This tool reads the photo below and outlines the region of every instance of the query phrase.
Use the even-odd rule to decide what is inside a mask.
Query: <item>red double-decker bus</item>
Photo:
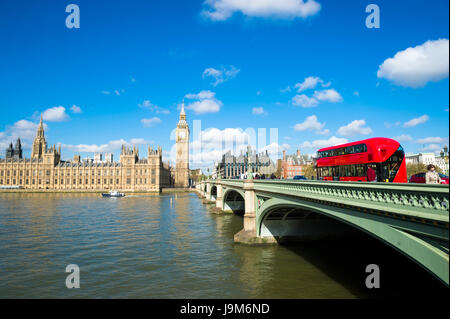
[[[406,183],[407,181],[405,154],[403,148],[397,141],[387,138],[371,138],[364,140],[320,149],[317,153],[317,159],[316,166],[318,179],[323,180],[352,181],[368,181]]]

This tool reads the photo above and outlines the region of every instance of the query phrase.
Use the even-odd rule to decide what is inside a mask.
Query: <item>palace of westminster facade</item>
[[[115,189],[131,191],[159,191],[163,188],[172,187],[189,187],[189,127],[187,123],[183,104],[176,130],[176,166],[172,167],[167,163],[163,163],[161,146],[154,150],[149,147],[146,158],[139,158],[139,151],[136,147],[130,148],[122,146],[119,162],[82,162],[79,155],[75,155],[73,161],[61,161],[61,147],[52,146],[48,148],[44,133],[42,117],[32,146],[31,159],[23,158],[20,137],[16,142],[15,147],[11,144],[6,151],[6,159],[0,159],[0,187],[16,186],[27,189],[72,190],[110,190]]]

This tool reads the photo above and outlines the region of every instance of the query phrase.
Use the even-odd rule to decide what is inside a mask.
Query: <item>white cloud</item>
[[[220,101],[216,100],[204,99],[206,100],[202,100],[194,102],[189,105],[188,105],[187,109],[193,110],[196,114],[213,113],[215,113],[219,111],[222,104]]]
[[[129,144],[138,145],[145,145],[154,144],[154,141],[148,141],[143,138],[132,138],[131,140],[130,138]]]
[[[354,95],[359,97],[360,95],[361,94],[357,91],[354,91],[353,93]]]
[[[292,98],[291,103],[296,106],[307,107],[314,107],[323,102],[327,101],[333,103],[337,103],[343,100],[342,96],[334,89],[325,89],[321,90],[315,90],[313,95],[309,96],[305,94],[297,94]],[[331,86],[331,82],[325,83],[321,78],[314,76],[310,76],[305,78],[303,82],[295,84],[294,87],[298,93],[308,90],[316,88],[319,82],[323,88]],[[288,85],[288,88],[284,90],[281,90],[281,92],[286,92],[290,88]]]
[[[211,165],[212,162],[220,160],[223,154],[229,150],[239,153],[241,150],[244,151],[251,139],[249,134],[241,129],[233,128],[227,128],[223,130],[215,128],[205,130],[201,131],[197,139],[192,141],[191,148],[190,158],[192,162],[199,166],[206,165]],[[171,156],[171,160],[174,161],[175,157],[175,149],[172,147]]]
[[[80,144],[76,145],[68,144],[61,144],[62,148],[75,152],[83,153],[106,152],[112,152],[120,150],[122,145],[128,146],[128,147],[132,145],[151,144],[151,142],[147,142],[144,138],[132,138],[129,142],[123,139],[109,141],[108,143],[99,145],[95,144]]]
[[[185,97],[189,99],[209,99],[214,98],[215,94],[215,93],[208,90],[204,90],[196,94],[186,94]]]
[[[416,140],[416,143],[423,144],[440,143],[444,143],[448,142],[448,138],[436,137],[425,137],[427,138],[423,138]]]
[[[442,149],[441,145],[435,144],[430,144],[428,145],[421,150],[426,151],[434,151],[432,152],[440,151]]]
[[[214,21],[224,21],[231,17],[234,13],[239,12],[250,17],[268,17],[284,19],[305,18],[313,16],[319,12],[321,8],[320,4],[314,0],[231,0],[205,0],[204,4],[205,8],[201,13],[205,17]]]
[[[342,101],[343,99],[341,95],[334,89],[328,89],[326,90],[316,91],[314,92],[314,96],[317,100],[322,101],[327,101],[333,103],[337,103]]]
[[[54,122],[59,122],[67,120],[69,117],[65,112],[65,108],[62,106],[55,106],[57,107],[53,107],[46,110],[42,113],[43,118],[45,121]]]
[[[307,108],[308,107],[314,107],[318,105],[319,103],[315,98],[311,98],[304,94],[300,94],[302,95],[295,95],[292,99],[292,104],[296,106],[299,106]]]
[[[252,109],[252,114],[259,115],[265,115],[268,113],[264,111],[263,107],[255,107],[253,108]]]
[[[35,136],[37,131],[38,123],[34,123],[30,121],[22,119],[16,122],[12,125],[7,125],[5,131],[0,133],[0,151],[4,151],[4,149],[8,147],[11,142],[15,143],[18,137],[21,139],[23,148],[26,149],[30,148],[31,143]],[[48,127],[44,122],[44,130],[48,130]]]
[[[307,117],[304,122],[296,124],[294,127],[294,130],[299,131],[304,131],[308,130],[316,132],[318,134],[322,134],[322,135],[330,133],[328,129],[323,130],[324,126],[325,128],[325,123],[320,123],[315,115],[314,115]]]
[[[402,124],[400,123],[402,122],[398,121],[394,123],[386,122],[384,124],[386,128],[390,128],[394,126],[399,126]]]
[[[240,70],[235,67],[231,65],[229,69],[225,68],[218,69],[210,68],[205,69],[202,76],[203,78],[207,77],[211,77],[215,79],[215,82],[211,83],[213,86],[217,86],[217,85],[235,77],[236,77]]]
[[[371,128],[363,126],[367,124],[366,123],[365,120],[355,120],[345,126],[340,127],[337,132],[339,134],[344,136],[365,135],[371,134],[373,132]]]
[[[407,128],[416,126],[420,124],[422,124],[428,121],[429,120],[429,116],[427,115],[423,115],[417,118],[414,118],[404,123],[403,126]]]
[[[82,113],[82,109],[78,106],[74,105],[69,109],[74,113]]]
[[[280,145],[277,143],[274,142],[270,144],[263,147],[258,150],[259,153],[265,153],[267,150],[267,152],[270,157],[274,157],[277,158],[282,154],[283,150],[287,150],[286,151],[290,149],[290,145],[288,144],[284,144]]]
[[[306,90],[315,88],[319,82],[324,82],[318,77],[311,76],[306,78],[305,78],[303,82],[302,83],[298,83],[294,86],[297,90],[297,92],[301,92]]]
[[[199,100],[190,104],[185,108],[192,110],[197,114],[214,113],[218,112],[223,104],[221,101],[215,98],[215,93],[210,91],[202,91],[197,94],[187,94],[185,97],[189,99],[195,99]]]
[[[111,94],[111,92],[106,90],[102,90],[104,91],[101,91],[102,94],[107,95]]]
[[[150,102],[150,100],[145,100],[141,103],[137,105],[141,108],[143,108],[148,109],[159,114],[168,114],[170,113],[169,110],[162,108]]]
[[[316,140],[312,142],[306,141],[302,144],[302,148],[315,149],[319,149],[321,148],[333,146],[347,143],[349,141],[345,138],[341,138],[333,136],[328,139]]]
[[[404,134],[401,135],[393,137],[393,139],[399,142],[408,142],[414,139],[411,136]]]
[[[283,93],[290,92],[291,91],[291,87],[289,86],[288,86],[284,89],[280,89],[280,92]]]
[[[145,118],[141,119],[141,123],[142,123],[144,127],[150,127],[156,124],[158,124],[162,122],[160,118],[156,117],[152,117],[154,118]]]
[[[313,89],[316,88],[319,83],[320,83],[322,87],[329,87],[331,84],[331,82],[325,83],[321,78],[314,76],[310,76],[306,78],[305,78],[303,82],[295,84],[294,86],[297,90],[297,92],[301,92],[309,89]]]
[[[279,145],[277,141],[273,141],[268,145],[260,145],[257,141],[257,135],[255,131],[251,129],[245,131],[238,128],[229,128],[223,129],[211,128],[206,130],[201,131],[197,138],[190,143],[190,155],[191,165],[198,167],[209,167],[215,161],[219,161],[226,152],[231,151],[232,154],[239,155],[240,153],[245,154],[248,145],[252,145],[252,149],[255,150],[255,145],[258,144],[258,152],[264,152],[267,150],[270,156],[275,156],[280,155],[283,149],[289,149],[290,145],[286,144]],[[176,155],[176,150],[173,146],[170,152],[170,160],[174,162]]]
[[[429,82],[436,82],[448,77],[449,73],[449,39],[440,39],[435,41],[430,40],[421,45],[414,47],[410,47],[405,50],[397,52],[393,58],[388,58],[380,65],[377,73],[377,77],[387,79],[400,86],[416,88],[425,86]]]
[[[117,90],[114,91],[117,96],[120,96],[120,92]]]

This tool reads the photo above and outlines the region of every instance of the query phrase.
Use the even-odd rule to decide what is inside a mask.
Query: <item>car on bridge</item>
[[[293,177],[293,180],[307,180],[307,178],[305,176],[301,175],[297,175]]]
[[[409,182],[412,183],[426,183],[426,179],[425,177],[426,173],[417,173],[419,174],[412,175],[410,178]],[[441,184],[449,184],[449,177],[443,174],[439,173],[439,175],[441,179]]]

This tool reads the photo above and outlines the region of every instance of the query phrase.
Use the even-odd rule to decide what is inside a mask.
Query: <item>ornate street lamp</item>
[[[252,180],[253,180],[253,174],[252,169],[251,160],[249,152],[247,152],[247,162],[248,166],[247,173],[247,179]]]

